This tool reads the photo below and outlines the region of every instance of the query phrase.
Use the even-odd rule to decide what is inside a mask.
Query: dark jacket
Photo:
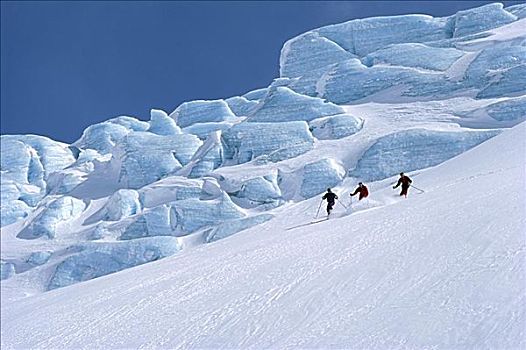
[[[404,175],[405,176],[401,176],[396,185],[394,188],[396,188],[401,185],[402,185],[402,188],[408,188],[412,182],[412,181],[408,176]]]
[[[327,192],[322,198],[322,199],[326,199],[329,203],[334,203],[337,198],[338,200],[338,196],[332,192]]]

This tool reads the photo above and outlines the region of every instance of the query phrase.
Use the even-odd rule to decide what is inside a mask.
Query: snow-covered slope
[[[526,274],[525,161],[525,122],[487,142],[445,163],[414,176],[415,183],[427,192],[418,195],[414,189],[408,199],[399,199],[390,188],[391,179],[377,183],[370,198],[363,203],[353,204],[351,214],[339,207],[333,220],[300,227],[311,220],[317,209],[319,197],[284,206],[275,211],[276,218],[255,228],[209,245],[197,247],[160,261],[16,301],[18,294],[11,279],[2,284],[2,348],[214,348],[427,348],[520,349],[526,346],[524,327],[526,320]],[[341,187],[342,202],[348,205],[347,188]]]
[[[106,347],[126,340],[131,347],[163,344],[160,332],[171,330],[168,324],[177,324],[182,334],[167,336],[171,346],[191,344],[207,347],[207,332],[213,333],[212,346],[253,346],[382,347],[426,344],[493,345],[487,334],[509,334],[510,344],[521,343],[522,333],[515,333],[517,322],[524,321],[522,300],[514,300],[518,286],[505,281],[509,275],[522,283],[523,267],[506,270],[499,261],[514,263],[512,252],[522,252],[523,243],[517,234],[524,222],[517,209],[524,201],[522,195],[525,149],[520,134],[524,132],[523,124],[510,132],[505,131],[526,120],[525,4],[505,8],[500,4],[491,4],[443,18],[413,15],[356,20],[312,30],[284,43],[280,58],[280,75],[269,86],[223,100],[185,102],[169,113],[153,108],[149,122],[123,115],[88,127],[74,144],[68,145],[35,135],[1,135],[1,234],[2,340],[7,345],[27,340],[26,347],[76,347],[96,331],[93,325],[106,322],[93,313],[83,321],[80,316],[89,305],[115,323],[106,324],[116,333],[95,337]],[[353,214],[311,227],[302,226],[318,209],[320,194],[331,186],[346,200],[358,181],[366,181],[373,194],[366,203],[353,204]],[[400,203],[387,184],[401,171],[408,173],[427,192]],[[456,288],[456,283],[486,283],[492,278],[478,277],[478,265],[504,288],[489,296],[487,309],[482,307],[468,286]],[[36,304],[56,328],[56,343],[29,319]],[[507,316],[503,299],[507,294],[523,311]],[[171,296],[177,299],[168,302],[179,313],[172,317],[157,302]],[[423,311],[431,311],[439,326],[422,324]],[[68,309],[74,322],[69,325],[58,319]],[[123,337],[130,324],[145,331]],[[160,330],[153,327],[155,314],[162,314]],[[432,168],[475,147],[457,160]],[[465,323],[458,321],[464,313],[471,321]],[[77,295],[89,303],[77,305]],[[353,324],[347,333],[337,328]],[[235,312],[242,309],[253,321]],[[342,305],[333,297],[345,295]],[[425,304],[427,300],[436,306],[432,311]],[[508,135],[484,142],[503,132]],[[145,309],[157,310],[149,317]]]

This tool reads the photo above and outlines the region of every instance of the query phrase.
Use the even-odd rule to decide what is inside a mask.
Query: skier
[[[335,200],[338,199],[338,196],[332,192],[330,188],[329,189],[328,187],[327,192],[322,198],[322,200],[327,200],[327,215],[330,215],[331,210],[332,210],[335,203]]]
[[[400,173],[400,177],[396,185],[392,188],[395,189],[402,184],[400,196],[405,196],[407,199],[407,195],[408,189],[412,182],[412,180],[402,172]]]
[[[367,187],[361,182],[359,182],[357,187],[354,192],[350,194],[351,197],[357,194],[359,194],[359,200],[363,200],[362,199],[367,197],[369,193]]]

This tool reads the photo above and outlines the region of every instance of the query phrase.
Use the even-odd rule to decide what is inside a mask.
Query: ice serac
[[[0,280],[4,280],[9,278],[13,276],[16,273],[15,266],[13,263],[2,260],[0,260]]]
[[[224,155],[223,146],[221,140],[221,131],[216,131],[211,133],[200,148],[196,152],[189,163],[189,164],[179,171],[179,174],[192,178],[197,178],[202,177],[210,173],[215,169],[221,166],[224,160],[223,153]]]
[[[170,135],[181,134],[181,129],[176,125],[175,121],[171,118],[162,110],[152,109],[151,114],[150,125],[148,129],[149,132],[160,135]]]
[[[95,169],[95,164],[98,162],[106,162],[111,158],[111,154],[102,155],[92,149],[87,149],[85,150],[80,150],[76,161],[65,169],[54,172],[48,177],[47,184],[47,190],[48,194],[56,195],[59,194],[66,194],[85,181],[91,172],[92,173]],[[70,148],[75,148],[75,146],[71,146]]]
[[[510,6],[505,8],[506,11],[514,15],[519,19],[521,19],[526,18],[526,3],[522,3],[524,4],[519,4]]]
[[[184,128],[197,123],[219,122],[235,120],[236,118],[235,114],[231,111],[227,103],[223,100],[213,100],[207,101],[202,100],[198,101],[194,101],[186,102],[177,107],[169,116],[174,119],[179,127]]]
[[[283,47],[280,58],[280,77],[297,77],[305,75],[305,73],[317,70],[326,66],[346,60],[355,56],[334,42],[322,36],[317,32],[308,32],[286,42]]]
[[[453,48],[442,48],[432,47],[419,43],[405,43],[386,47],[373,52],[363,58],[362,61],[366,66],[371,66],[379,64],[385,64],[419,68],[441,71],[443,71],[450,67],[455,61],[464,55],[464,52]]]
[[[248,208],[258,206],[265,206],[267,209],[278,206],[284,203],[281,190],[278,184],[278,177],[276,171],[270,174],[249,179],[242,182],[240,187],[235,191],[230,192],[230,194],[238,205]]]
[[[346,171],[342,165],[337,160],[330,158],[326,158],[319,161],[307,164],[303,167],[303,179],[301,185],[301,195],[305,198],[309,198],[322,192],[331,187],[338,185],[345,177]]]
[[[485,109],[490,117],[498,121],[512,121],[518,124],[526,119],[526,95],[521,97],[502,101],[490,105]]]
[[[310,122],[309,126],[314,136],[319,139],[338,139],[352,135],[358,132],[363,126],[363,120],[354,116],[346,114],[339,115],[316,119]]]
[[[205,239],[207,243],[210,243],[227,237],[247,229],[265,222],[273,218],[274,216],[270,214],[263,214],[255,216],[233,220],[226,223],[222,223],[215,228],[210,230],[207,234]]]
[[[493,3],[476,8],[458,12],[452,16],[453,25],[454,29],[453,34],[454,37],[460,37],[481,32],[507,24],[515,21],[518,17],[503,9],[503,5],[500,3]]]
[[[0,140],[0,170],[2,174],[0,183],[1,189],[1,208],[2,226],[12,223],[28,215],[32,210],[45,195],[48,190],[47,182],[50,175],[71,165],[75,160],[73,152],[66,144],[54,141],[46,137],[31,135],[1,135]]]
[[[257,101],[263,98],[264,98],[267,93],[267,88],[261,88],[259,89],[253,90],[248,92],[242,96],[248,100],[253,101]]]
[[[171,207],[168,205],[161,205],[147,211],[141,215],[126,228],[120,237],[121,240],[127,240],[155,236],[173,236],[177,235],[175,231],[175,225],[176,223],[170,212]]]
[[[63,196],[53,200],[48,203],[44,203],[42,211],[18,234],[17,238],[28,239],[32,239],[41,237],[45,237],[50,239],[55,238],[57,226],[58,225],[74,218],[80,214],[85,209],[86,205],[82,200],[68,196]]]
[[[137,191],[130,189],[120,189],[113,194],[108,200],[103,209],[104,217],[103,215],[103,220],[110,221],[117,221],[129,216],[137,214],[141,209],[141,204],[139,200],[139,195]]]
[[[204,140],[208,138],[210,134],[219,131],[225,131],[229,129],[234,125],[230,122],[220,122],[216,123],[211,121],[210,123],[197,123],[183,129],[183,132],[197,136],[200,140]]]
[[[365,152],[349,175],[367,181],[380,180],[397,174],[402,171],[407,172],[434,166],[460,154],[498,134],[500,130],[474,131],[457,131],[453,132],[441,131],[435,131],[424,129],[412,129],[388,135],[379,139]]]
[[[446,19],[440,18],[435,18],[425,15],[403,15],[401,16],[378,17],[359,19],[339,24],[323,27],[316,30],[320,35],[328,38],[350,52],[360,57],[366,56],[368,54],[389,45],[404,43],[419,43],[443,39],[448,37],[448,33],[446,25]]]
[[[267,156],[270,161],[275,162],[286,159],[295,157],[312,149],[314,140],[305,121],[293,121],[293,122],[273,123],[250,123],[244,122],[236,125],[223,134],[223,139],[225,143],[225,158],[234,160],[239,164],[244,163],[263,155]]]
[[[299,94],[286,87],[277,87],[269,92],[263,101],[258,106],[254,113],[245,121],[250,122],[274,122],[297,121],[307,121],[326,116],[344,113],[343,108],[331,103],[326,102],[321,99],[307,96]]]
[[[120,162],[120,167],[119,182],[130,188],[135,189],[156,181],[174,172],[190,162],[192,157],[202,143],[195,135],[181,134],[165,136],[157,135],[147,132],[133,132],[126,136],[120,143],[117,151],[113,153],[115,157],[114,162]]]
[[[104,122],[92,125],[85,129],[80,139],[73,144],[81,149],[93,149],[102,154],[112,153],[111,152],[114,146],[118,143],[129,133],[133,131],[146,131],[150,127],[149,123],[141,121],[131,117],[121,116]]]
[[[53,253],[52,251],[35,251],[37,252],[32,252],[27,260],[27,263],[33,266],[38,266],[43,265],[48,262],[51,257]]]
[[[258,103],[257,101],[250,100],[245,97],[239,96],[235,96],[225,100],[228,105],[233,113],[237,116],[241,117],[250,115],[254,108]]]
[[[99,277],[128,268],[163,258],[172,255],[181,249],[176,238],[172,237],[151,237],[121,242],[104,242],[82,243],[71,247],[67,250],[74,252],[79,252],[68,257],[57,266],[49,282],[48,289],[50,290]]]
[[[223,193],[221,197],[211,200],[188,199],[171,203],[173,214],[175,214],[177,231],[183,234],[187,234],[208,226],[216,225],[224,221],[245,217],[246,215],[239,207],[234,204],[226,193]]]
[[[201,180],[193,180],[180,176],[171,176],[148,185],[138,190],[140,202],[144,207],[156,207],[156,206],[178,200],[193,198],[200,198],[202,191],[202,187],[203,185]]]

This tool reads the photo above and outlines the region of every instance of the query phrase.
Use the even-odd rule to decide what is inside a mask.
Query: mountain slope
[[[421,195],[411,189],[409,199],[398,199],[389,187],[389,180],[377,183],[368,202],[353,204],[353,213],[347,215],[341,207],[329,221],[290,230],[286,229],[310,221],[318,208],[319,199],[315,198],[276,209],[276,218],[255,228],[212,244],[185,251],[163,260],[10,303],[2,297],[2,348],[155,348],[265,348],[317,347],[322,348],[496,348],[517,349],[526,347],[524,332],[526,301],[525,191],[524,158],[526,123],[522,124],[451,160],[414,176],[414,185],[427,191]],[[2,295],[9,295],[8,283],[2,283]]]

